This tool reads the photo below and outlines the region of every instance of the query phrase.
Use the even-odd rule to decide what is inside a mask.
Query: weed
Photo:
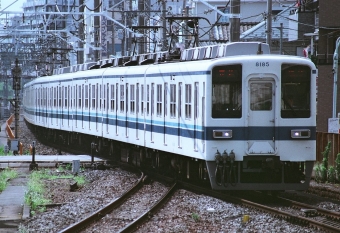
[[[329,166],[327,173],[328,177],[328,181],[332,183],[335,183],[336,179],[336,171],[334,166]]]
[[[66,179],[72,179],[76,181],[78,185],[82,185],[86,182],[84,177],[82,176],[73,176],[72,174],[58,175],[53,174],[50,170],[46,169],[42,169],[42,170],[32,172],[28,183],[28,190],[25,194],[25,203],[31,206],[31,214],[34,215],[37,211],[42,212],[43,212],[47,209],[43,206],[52,202],[51,201],[50,199],[46,198],[46,191],[44,186],[44,182],[41,181],[43,180]]]
[[[192,216],[192,219],[196,222],[198,222],[200,219],[199,215],[196,213],[192,213],[191,218]]]
[[[337,180],[340,181],[340,152],[339,154],[338,152],[337,157],[335,161],[335,168],[336,172]]]
[[[18,173],[14,170],[12,170],[8,168],[7,168],[1,172],[0,175],[0,192],[2,192],[7,186],[8,180],[11,179],[12,179],[18,176]]]

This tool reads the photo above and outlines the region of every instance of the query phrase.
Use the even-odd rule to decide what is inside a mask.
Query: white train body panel
[[[259,55],[250,55],[230,56],[213,59],[185,62],[174,62],[144,65],[103,68],[38,78],[25,85],[24,97],[25,119],[33,125],[99,137],[184,156],[207,162],[211,182],[214,183],[214,174],[216,155],[233,152],[235,156],[233,161],[238,162],[238,172],[251,173],[258,164],[265,161],[298,162],[315,161],[316,142],[315,138],[316,126],[316,68],[310,60],[298,57],[263,54]],[[38,94],[40,90],[45,90],[43,95],[48,97],[46,104]],[[297,100],[298,106],[289,105],[288,97]],[[216,189],[224,189],[216,185],[211,185]]]

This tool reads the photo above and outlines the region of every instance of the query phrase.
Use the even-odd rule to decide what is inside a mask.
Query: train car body
[[[269,48],[264,44],[243,42],[226,44],[217,48],[212,58],[215,47],[198,51],[184,50],[180,61],[160,61],[153,59],[149,62],[126,63],[121,66],[115,66],[113,61],[109,67],[61,74],[37,78],[24,86],[23,96],[24,116],[27,122],[38,130],[45,137],[54,140],[62,136],[64,143],[77,146],[85,146],[96,145],[97,150],[114,158],[142,166],[148,166],[162,172],[173,170],[175,175],[185,179],[209,182],[214,190],[303,190],[308,188],[316,155],[316,81],[317,71],[311,60],[299,57],[269,54]]]

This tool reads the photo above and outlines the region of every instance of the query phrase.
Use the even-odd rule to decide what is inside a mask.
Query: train
[[[166,51],[107,59],[96,62],[55,69],[53,75],[38,77],[24,85],[22,107],[25,121],[36,134],[45,139],[56,141],[60,140],[69,146],[87,148],[113,161],[127,162],[138,167],[151,169],[157,173],[171,176],[175,178],[208,185],[214,190],[226,191],[231,190],[259,190],[263,191],[304,190],[309,187],[316,155],[316,90],[317,68],[310,59],[296,56],[271,54],[268,44],[261,42],[232,42],[184,49],[177,54]]]

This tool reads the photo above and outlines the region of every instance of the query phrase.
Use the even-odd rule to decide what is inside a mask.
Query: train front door
[[[248,125],[247,129],[248,145],[248,154],[275,154],[275,110],[277,101],[275,101],[276,96],[275,93],[276,88],[275,81],[274,77],[262,77],[260,78],[254,77],[249,79],[248,86],[248,112],[247,117]]]

